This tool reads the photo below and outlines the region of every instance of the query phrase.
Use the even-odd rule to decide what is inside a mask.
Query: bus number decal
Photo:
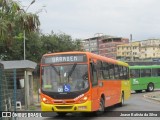
[[[58,92],[63,92],[63,88],[59,87],[61,88],[58,88]]]
[[[139,81],[137,79],[133,79],[133,84],[139,84]]]

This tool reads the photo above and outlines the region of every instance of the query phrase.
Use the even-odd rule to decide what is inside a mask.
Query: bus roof
[[[129,66],[128,63],[127,63],[117,60],[103,56],[92,53],[88,52],[85,52],[92,57],[97,59],[103,61],[114,64],[116,64],[124,66]]]
[[[52,53],[42,55],[45,57],[46,56],[50,56],[64,54],[86,54],[86,55],[91,57],[92,58],[93,58],[103,61],[114,64],[116,64],[124,66],[129,66],[128,63],[123,62],[121,61],[106,57],[99,55],[89,52],[74,51],[70,51],[72,52],[62,52]]]
[[[138,65],[140,66],[129,66],[129,69],[147,69],[156,68],[160,68],[160,65],[152,65],[142,66]]]

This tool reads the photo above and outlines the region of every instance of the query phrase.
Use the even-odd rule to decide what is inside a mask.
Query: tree
[[[33,31],[37,30],[40,24],[38,16],[36,14],[28,13],[23,9],[21,7],[18,2],[17,2],[10,0],[0,0],[0,32],[0,40],[2,40],[6,41],[7,45],[9,46],[12,42],[13,37],[15,36],[15,31],[13,30],[21,31],[25,30],[26,32],[31,33]]]
[[[51,52],[55,52],[74,51],[81,51],[81,45],[80,40],[73,40],[72,37],[63,33],[58,34],[52,33],[47,35],[43,34],[41,34],[38,32],[33,32],[31,33],[26,35],[26,59],[39,63],[41,58],[43,54]],[[22,60],[23,58],[23,35],[24,34],[20,33],[16,36],[15,36],[13,41],[12,42],[12,46],[7,47],[7,44],[4,42],[6,41],[0,41],[0,59],[3,60]]]
[[[4,41],[0,41],[0,59],[3,60],[22,60],[23,58],[24,51],[22,50],[24,50],[23,45],[23,35],[24,34],[20,33],[15,37],[14,38],[13,42],[12,40],[12,45],[8,47],[7,46]],[[26,36],[26,59],[31,60],[37,62],[39,62],[42,55],[42,48],[41,50],[42,44],[39,33],[37,32],[33,32],[27,35]]]
[[[43,50],[42,45],[44,43],[42,43],[40,34],[37,32],[32,32],[31,34],[27,36],[26,43],[26,59],[34,61],[38,63],[39,63],[43,54]]]
[[[52,33],[49,35],[42,35],[41,38],[42,44],[42,48],[44,53],[42,54],[50,52],[61,52],[68,51],[72,51],[76,50],[77,51],[81,50],[80,41],[81,40],[73,40],[71,36],[69,35],[67,35],[63,33],[58,34]]]

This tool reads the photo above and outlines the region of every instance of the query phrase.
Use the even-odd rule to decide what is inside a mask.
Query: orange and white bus
[[[130,96],[130,86],[128,64],[124,62],[105,57],[95,54],[88,52],[62,52],[58,53],[52,53],[43,55],[41,62],[41,76],[40,74],[41,82],[41,111],[51,111],[56,112],[60,115],[64,115],[71,112],[89,112],[98,111],[95,113],[103,113],[106,107],[111,106],[115,104],[123,105],[125,100],[127,100]]]

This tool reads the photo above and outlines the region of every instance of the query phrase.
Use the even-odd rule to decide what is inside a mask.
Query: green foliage
[[[33,32],[31,33],[26,35],[26,59],[34,61],[38,63],[40,63],[40,60],[43,54],[51,52],[55,52],[72,51],[81,51],[81,47],[80,40],[73,40],[70,36],[63,33],[59,34],[54,34],[52,33],[48,35],[37,33],[39,32]],[[19,33],[18,36],[15,36],[12,42],[12,45],[8,46],[7,45],[9,44],[5,42],[7,41],[0,41],[0,59],[5,60],[22,60],[24,55],[23,50],[24,52],[23,43],[23,33]]]
[[[0,40],[3,40],[8,42],[9,44],[13,39],[13,38],[15,35],[15,30],[21,31],[25,30],[25,31],[30,33],[31,32],[37,30],[40,24],[38,16],[36,14],[28,13],[23,9],[21,7],[18,2],[17,2],[10,0],[0,0]]]
[[[50,35],[42,35],[41,39],[43,43],[44,43],[42,48],[44,49],[44,53],[51,52],[60,52],[67,51],[80,50],[80,46],[79,48],[80,42],[77,40],[72,40],[71,36],[64,34],[65,33],[59,34],[53,34],[53,33]]]
[[[23,41],[24,37],[23,31],[25,30],[26,36],[26,59],[34,61],[39,63],[41,58],[43,54],[50,52],[55,52],[72,51],[77,50],[75,51],[81,50],[81,47],[80,40],[73,40],[70,36],[63,33],[58,34],[52,33],[48,35],[38,33],[37,30],[40,24],[38,16],[36,14],[28,13],[19,5],[19,3],[12,0],[0,0],[0,60],[22,60],[24,55],[24,45]]]

